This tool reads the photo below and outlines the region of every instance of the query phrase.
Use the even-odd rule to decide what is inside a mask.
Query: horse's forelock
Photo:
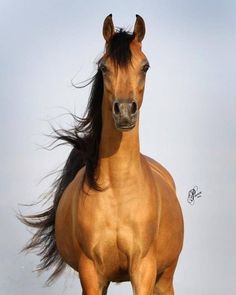
[[[125,29],[119,29],[112,37],[108,43],[107,46],[106,51],[107,55],[111,58],[115,65],[124,67],[128,65],[131,61],[132,54],[130,48],[130,43],[134,40],[135,36],[134,34],[124,30]]]

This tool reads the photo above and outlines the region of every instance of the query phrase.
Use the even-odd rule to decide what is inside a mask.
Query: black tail
[[[32,238],[23,250],[25,251],[37,249],[41,259],[38,269],[39,271],[46,270],[53,267],[54,271],[47,281],[49,284],[65,269],[65,264],[57,249],[55,235],[55,220],[57,208],[64,191],[80,169],[85,165],[85,177],[86,181],[90,187],[96,190],[100,189],[96,182],[95,171],[98,159],[98,155],[101,131],[102,126],[101,111],[103,91],[103,82],[102,73],[100,68],[88,84],[93,83],[89,100],[85,115],[82,119],[72,115],[75,121],[75,126],[70,130],[55,130],[55,141],[62,141],[62,144],[69,143],[73,148],[64,167],[60,176],[55,181],[51,192],[48,198],[54,201],[48,209],[41,213],[33,215],[25,216],[19,213],[18,217],[22,222],[28,226],[37,229]]]
[[[71,152],[62,172],[61,176],[57,178],[53,184],[53,189],[50,195],[54,199],[52,205],[45,211],[41,213],[33,215],[25,216],[19,214],[18,218],[25,224],[30,227],[38,229],[37,230],[28,244],[24,247],[23,251],[27,251],[35,249],[38,249],[38,253],[41,257],[40,263],[37,269],[39,271],[47,270],[52,267],[55,269],[47,281],[48,284],[53,283],[52,282],[64,269],[66,265],[64,262],[57,249],[55,235],[55,221],[56,211],[61,197],[65,189],[68,185],[73,179],[77,173],[84,165],[83,161],[77,161],[81,158],[78,155],[78,151],[75,147]]]

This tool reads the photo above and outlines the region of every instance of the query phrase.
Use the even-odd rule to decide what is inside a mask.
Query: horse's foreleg
[[[101,293],[103,295],[107,295],[108,285],[102,289],[102,293]],[[83,290],[82,295],[83,295],[92,294],[90,293],[89,293]],[[95,293],[98,294],[100,294],[100,293]],[[94,293],[92,293],[94,294],[96,294]]]
[[[174,295],[173,282],[173,277],[177,262],[176,260],[175,262],[164,270],[158,277],[158,279],[155,285],[154,291],[153,295]]]
[[[133,289],[133,293],[136,295],[153,295],[154,286],[156,281],[156,266],[155,259],[154,259],[146,257],[142,259],[132,267],[131,277],[131,281]]]
[[[92,260],[83,255],[80,258],[78,270],[79,270],[79,275],[82,288],[83,292],[82,294],[85,295],[106,295],[108,284],[103,278],[101,278],[96,270],[95,266]]]

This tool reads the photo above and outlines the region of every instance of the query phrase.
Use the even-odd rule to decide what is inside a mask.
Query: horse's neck
[[[121,132],[115,129],[111,113],[107,113],[103,114],[103,124],[100,143],[99,156],[98,167],[97,167],[99,182],[106,183],[106,184],[110,183],[121,184],[129,178],[133,176],[137,177],[142,171],[141,166],[141,159],[139,143],[139,125],[137,120],[136,125],[132,130],[125,132]]]

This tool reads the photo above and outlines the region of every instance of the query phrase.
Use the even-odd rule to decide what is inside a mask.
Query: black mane
[[[75,121],[73,129],[67,130],[54,130],[55,133],[54,138],[62,144],[70,144],[72,149],[62,171],[53,184],[51,193],[47,196],[52,202],[51,206],[43,212],[33,215],[25,216],[19,213],[18,217],[24,224],[37,230],[32,238],[23,250],[25,251],[37,249],[38,253],[41,257],[40,263],[38,266],[38,271],[46,270],[53,266],[53,274],[48,278],[48,283],[52,282],[65,268],[65,263],[60,255],[56,246],[55,227],[55,221],[56,211],[60,200],[66,188],[81,168],[85,166],[85,174],[84,179],[90,187],[96,190],[101,190],[97,183],[95,176],[95,171],[98,163],[99,149],[102,126],[102,109],[103,87],[103,75],[98,65],[97,72],[87,85],[81,87],[84,87],[92,83],[91,92],[85,114],[83,118],[79,118],[73,115]],[[107,48],[107,53],[117,66],[126,66],[131,60],[130,42],[134,39],[134,35],[121,29],[112,36]]]
[[[97,166],[100,141],[102,126],[102,113],[103,83],[103,79],[102,72],[98,66],[97,74],[90,80],[89,84],[93,83],[88,104],[87,107],[84,118],[79,118],[74,115],[73,116],[75,120],[74,128],[70,130],[55,130],[56,140],[62,141],[65,143],[70,143],[77,152],[77,161],[81,163],[77,168],[75,174],[85,165],[85,178],[91,188],[96,190],[100,190],[95,178],[95,171]],[[130,44],[134,38],[134,35],[120,28],[112,37],[108,44],[106,52],[115,64],[119,66],[125,66],[131,62],[131,55]]]

